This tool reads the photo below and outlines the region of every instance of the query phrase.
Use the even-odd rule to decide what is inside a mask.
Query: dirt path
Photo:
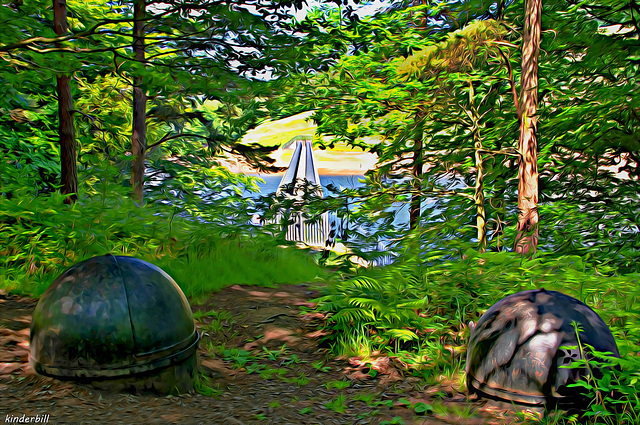
[[[138,395],[111,393],[35,375],[28,363],[28,338],[31,315],[36,301],[0,293],[0,423],[14,417],[48,415],[48,423],[73,424],[121,423],[214,424],[387,424],[395,423],[476,425],[509,423],[503,412],[479,402],[469,403],[464,395],[447,386],[427,387],[416,378],[403,375],[402,369],[387,359],[379,359],[371,369],[358,363],[357,359],[332,360],[322,342],[322,332],[318,329],[324,317],[309,312],[309,300],[317,296],[317,292],[304,285],[270,288],[233,286],[213,295],[205,303],[192,305],[202,337],[198,353],[202,372],[208,381],[204,395],[200,393],[163,397],[150,394]],[[432,405],[435,410],[419,414],[406,403]]]

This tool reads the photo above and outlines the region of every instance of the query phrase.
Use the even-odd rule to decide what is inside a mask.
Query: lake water
[[[364,186],[359,180],[364,179],[364,175],[319,175],[324,196],[328,196],[330,193],[326,187],[331,184],[339,188],[348,188],[352,189]],[[265,183],[259,183],[260,193],[251,195],[254,197],[261,195],[266,195],[270,193],[274,193],[277,189],[283,176],[282,174],[278,175],[252,175],[263,179]]]
[[[339,189],[347,188],[352,189],[364,186],[364,184],[360,181],[364,179],[364,175],[319,175],[324,197],[331,196],[331,192],[326,187],[331,184]],[[252,175],[264,179],[264,183],[259,183],[260,193],[248,194],[249,196],[256,197],[276,192],[282,178],[282,174],[278,175]],[[394,222],[399,228],[407,225],[409,221],[409,206],[405,204],[403,205],[394,205],[392,208],[397,211]]]

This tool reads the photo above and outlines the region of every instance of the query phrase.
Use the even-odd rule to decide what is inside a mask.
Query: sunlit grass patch
[[[157,265],[175,279],[188,297],[203,296],[226,286],[238,284],[268,286],[312,282],[326,275],[326,271],[315,262],[312,254],[292,247],[281,247],[273,237],[259,233],[259,229],[246,229],[232,222],[226,227],[214,226],[184,215],[178,210],[166,205],[152,204],[139,207],[115,190],[113,195],[105,194],[104,198],[80,200],[72,206],[62,204],[61,197],[37,198],[13,202],[5,199],[0,210],[0,221],[15,222],[13,226],[0,228],[0,289],[38,298],[56,278],[72,265],[89,258],[105,254],[133,256]]]
[[[229,240],[220,239],[210,242],[210,248],[203,254],[188,249],[186,255],[178,258],[163,258],[157,264],[173,277],[180,286],[187,297],[199,297],[232,285],[254,285],[270,287],[280,284],[291,284],[313,282],[325,276],[327,272],[319,266],[309,254],[291,247],[286,248],[261,242]]]

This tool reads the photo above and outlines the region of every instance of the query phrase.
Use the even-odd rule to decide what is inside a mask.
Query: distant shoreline
[[[327,169],[319,168],[317,173],[321,176],[343,177],[356,176],[364,176],[367,170],[355,170],[351,169],[345,170]],[[254,170],[246,172],[242,173],[254,177],[264,177],[262,176],[271,177],[282,177],[284,174],[284,172],[272,173],[259,173]],[[240,172],[232,171],[237,174]]]
[[[377,161],[377,155],[369,152],[336,150],[314,150],[314,157],[316,166],[319,174],[336,176],[347,175],[363,175],[369,170],[374,168]],[[228,159],[220,162],[231,171],[235,173],[241,173],[254,175],[259,173],[243,164],[232,159]],[[270,155],[275,161],[274,166],[288,168],[293,149],[281,150],[279,149]],[[285,172],[280,173],[260,173],[267,175],[281,175]]]

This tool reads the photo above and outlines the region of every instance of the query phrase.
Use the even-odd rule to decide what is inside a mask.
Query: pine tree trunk
[[[487,246],[486,215],[484,191],[484,164],[481,150],[483,147],[478,127],[474,128],[475,165],[476,171],[476,177],[474,197],[474,201],[476,208],[476,222],[477,228],[478,250],[480,252],[485,252]]]
[[[58,104],[59,134],[60,157],[61,167],[61,192],[65,195],[71,195],[65,198],[65,203],[73,203],[77,198],[78,186],[77,165],[74,124],[73,115],[73,100],[71,92],[70,80],[70,76],[61,74],[56,76]],[[59,36],[66,35],[68,30],[66,0],[53,0],[54,20],[54,25],[55,33]]]
[[[421,204],[422,198],[420,193],[422,180],[423,166],[422,152],[423,148],[423,143],[422,139],[423,135],[423,128],[421,122],[417,126],[414,140],[413,163],[412,173],[414,194],[413,192],[410,207],[410,229],[413,230],[417,228],[420,222],[421,210]]]
[[[478,251],[482,253],[486,252],[487,242],[486,219],[486,214],[484,190],[484,162],[482,154],[483,145],[480,130],[480,118],[475,103],[475,92],[473,83],[469,80],[469,100],[470,108],[466,111],[471,121],[471,132],[473,136],[474,144],[474,165],[476,169],[476,173],[474,197],[474,203],[476,207],[476,220],[478,247]]]
[[[143,77],[138,75],[133,78],[133,114],[132,137],[132,151],[133,157],[131,171],[131,185],[133,189],[133,196],[140,207],[144,202],[143,194],[146,150],[146,104],[147,98],[143,86]],[[145,16],[145,0],[135,0],[134,3],[133,49],[136,60],[143,64],[145,60],[144,20]]]
[[[539,233],[538,227],[539,217],[537,208],[538,198],[537,137],[538,69],[538,59],[540,47],[542,0],[526,0],[525,7],[525,21],[522,57],[520,126],[519,149],[521,155],[519,167],[518,206],[519,210],[515,251],[525,254],[536,251]]]

